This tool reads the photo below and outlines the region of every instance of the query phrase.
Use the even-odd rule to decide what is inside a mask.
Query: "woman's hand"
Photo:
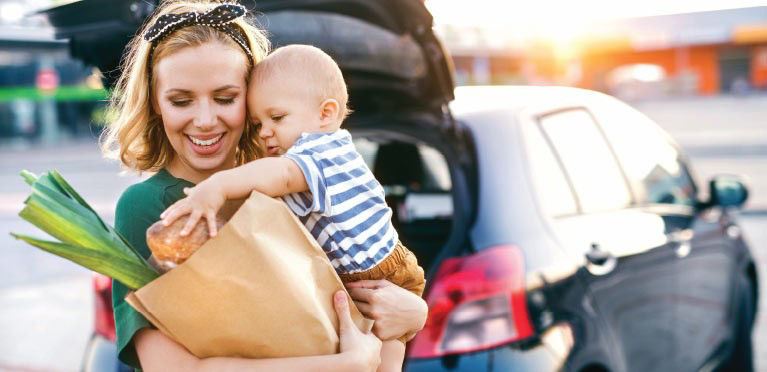
[[[342,291],[337,291],[334,295],[334,304],[339,322],[340,354],[350,357],[359,368],[360,371],[375,371],[381,362],[380,357],[382,342],[372,334],[368,334],[362,333],[352,321],[346,294]]]
[[[364,280],[345,284],[349,293],[361,313],[368,318],[375,320],[373,333],[381,339],[385,341],[397,338],[411,332],[415,332],[423,328],[428,312],[428,308],[425,302],[418,296],[386,280]]]

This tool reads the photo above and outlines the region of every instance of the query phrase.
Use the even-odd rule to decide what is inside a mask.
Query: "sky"
[[[762,6],[767,6],[767,0],[530,0],[526,1],[510,0],[425,0],[425,4],[434,17],[435,26],[454,26],[458,31],[467,27],[481,29],[486,37],[494,38],[488,43],[500,45],[517,44],[523,40],[538,39],[549,40],[560,46],[563,54],[570,46],[570,41],[587,30],[596,22],[615,19],[725,9]],[[471,34],[465,33],[461,38],[471,41]]]
[[[451,24],[461,26],[468,25],[492,27],[528,26],[544,28],[585,24],[598,20],[691,12],[721,9],[760,6],[767,6],[767,0],[537,0],[527,1],[503,0],[426,0],[426,5],[434,16],[435,24]]]

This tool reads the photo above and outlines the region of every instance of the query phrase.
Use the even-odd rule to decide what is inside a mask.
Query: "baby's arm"
[[[269,157],[256,160],[235,168],[217,173],[201,183],[217,183],[219,188],[224,191],[226,199],[236,199],[248,197],[254,190],[272,197],[282,196],[288,194],[307,191],[308,186],[301,168],[292,159],[281,157]]]
[[[262,158],[232,169],[216,173],[195,186],[184,190],[187,197],[176,202],[163,212],[161,216],[165,225],[169,225],[179,217],[189,214],[190,218],[180,233],[181,236],[187,235],[202,217],[207,219],[210,237],[216,236],[216,215],[226,200],[245,198],[254,190],[273,197],[309,190],[301,168],[293,160],[286,158]]]

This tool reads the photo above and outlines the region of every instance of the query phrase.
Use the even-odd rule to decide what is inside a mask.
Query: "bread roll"
[[[209,232],[206,218],[201,218],[191,232],[185,236],[181,236],[180,232],[186,224],[189,216],[187,215],[176,219],[170,226],[164,226],[161,219],[149,227],[146,233],[147,243],[152,253],[156,265],[165,270],[172,268],[182,263],[209,239]],[[217,217],[217,228],[219,231],[225,222]]]

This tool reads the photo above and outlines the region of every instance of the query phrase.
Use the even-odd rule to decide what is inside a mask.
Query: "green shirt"
[[[173,177],[167,170],[163,169],[143,182],[132,185],[125,190],[118,201],[115,214],[115,229],[147,260],[151,254],[146,242],[146,231],[152,224],[160,219],[160,215],[165,209],[184,196],[183,188],[194,186],[191,182]],[[117,281],[113,280],[113,286],[112,295],[117,341],[118,358],[125,363],[140,369],[138,358],[132,340],[136,332],[145,327],[153,327],[146,318],[132,308],[124,299],[128,291],[127,287]]]

